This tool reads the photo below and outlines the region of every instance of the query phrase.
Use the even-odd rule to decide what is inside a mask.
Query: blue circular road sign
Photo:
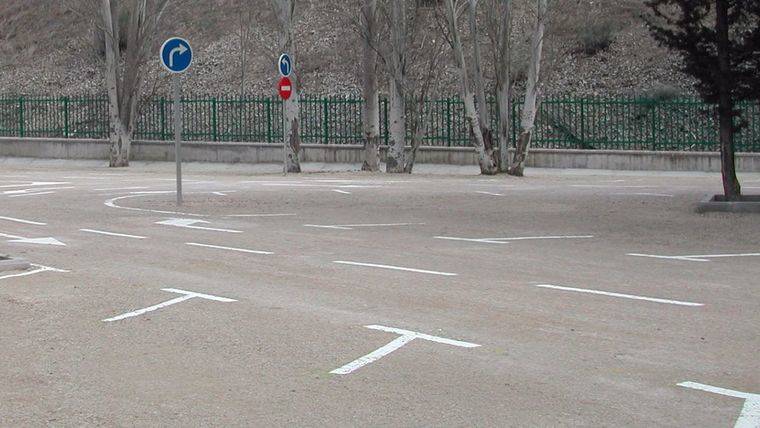
[[[178,37],[174,37],[165,41],[161,49],[161,63],[170,73],[184,73],[190,66],[193,59],[193,53],[190,44],[184,39]]]
[[[286,53],[281,55],[278,62],[279,68],[280,73],[282,77],[289,77],[292,73],[293,65],[292,67],[292,62],[291,58],[289,54]]]

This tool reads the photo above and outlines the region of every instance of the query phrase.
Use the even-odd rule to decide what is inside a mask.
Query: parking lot
[[[270,174],[189,166],[186,176],[184,206],[176,207],[172,166],[137,165],[123,170],[60,164],[4,164],[0,173],[0,252],[21,257],[34,264],[28,272],[0,272],[0,426],[159,425],[186,426],[211,425],[678,426],[760,426],[760,218],[752,215],[695,213],[694,205],[704,194],[721,192],[720,175],[580,172],[530,170],[527,179],[481,177],[461,170],[423,172],[412,176],[354,173]],[[746,193],[760,193],[760,174],[743,176]]]

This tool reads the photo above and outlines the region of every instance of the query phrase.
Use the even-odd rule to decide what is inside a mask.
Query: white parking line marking
[[[19,236],[1,233],[0,232],[0,237],[11,238],[8,242],[12,243],[31,244],[44,245],[63,246],[67,245],[52,237],[42,238],[27,238]]]
[[[33,196],[39,196],[53,194],[56,192],[48,191],[50,192],[30,193],[20,194],[9,196],[7,197],[12,198],[24,197]]]
[[[20,219],[9,217],[0,216],[0,220],[4,220],[25,224],[42,226],[46,226],[48,224],[40,222],[39,222]]]
[[[644,196],[663,197],[672,198],[675,196],[671,194],[651,193],[613,193],[614,196]]]
[[[194,219],[175,219],[177,218],[155,223],[155,224],[177,227],[192,229],[197,230],[231,233],[244,233],[241,231],[237,230],[214,228],[195,226],[195,224],[210,224],[210,222],[202,220]]]
[[[338,193],[342,194],[351,195],[351,193],[349,192],[337,189],[332,189],[332,191]]]
[[[147,239],[147,237],[134,235],[124,234],[104,231],[89,229],[80,229],[81,232],[96,234],[108,236],[119,237],[129,238],[136,239]]]
[[[332,374],[344,375],[349,374],[364,366],[376,361],[389,354],[399,349],[408,343],[416,339],[421,339],[448,345],[466,348],[473,348],[480,347],[481,345],[429,335],[412,331],[375,325],[364,326],[371,329],[397,334],[401,336],[382,347],[341,367],[330,372]]]
[[[647,301],[651,302],[675,305],[683,306],[698,307],[705,306],[701,303],[697,303],[655,298],[640,296],[619,293],[595,290],[558,286],[541,284],[543,285],[534,285],[535,287],[558,290],[592,294],[637,300]]]
[[[571,187],[580,188],[627,188],[638,189],[653,188],[657,188],[661,186],[634,185],[571,185]]]
[[[574,239],[590,239],[595,237],[592,235],[571,235],[569,236],[544,236],[522,237],[500,238],[463,238],[455,237],[437,236],[433,238],[436,239],[472,242],[494,244],[506,244],[513,241],[540,240]]]
[[[159,304],[120,315],[115,317],[102,320],[104,322],[114,322],[138,316],[170,306],[179,303],[195,298],[201,298],[203,299],[226,303],[237,302],[237,300],[221,297],[187,291],[176,289],[161,289],[164,291],[173,293],[182,294],[183,296],[163,302]]]
[[[477,191],[474,193],[480,194],[494,196],[504,196],[503,194],[490,192],[482,191]]]
[[[107,188],[95,189],[95,191],[110,191],[131,190],[140,190],[149,189],[149,187],[143,186],[138,186],[134,187],[130,187],[112,188]]]
[[[745,257],[756,257],[760,256],[760,253],[751,253],[729,254],[698,255],[671,256],[657,255],[633,253],[627,253],[628,256],[662,259],[675,260],[699,262],[711,262],[709,259],[718,258]]]
[[[292,216],[296,216],[297,214],[292,213],[288,213],[286,214],[245,214],[233,215],[229,215],[226,217],[241,218],[246,218],[267,217],[279,217]]]
[[[334,229],[343,230],[352,230],[353,228],[372,227],[397,227],[417,225],[425,225],[425,223],[390,223],[386,224],[361,224],[339,225],[324,225],[304,224],[303,227],[318,228]]]
[[[57,190],[64,190],[75,189],[75,187],[60,187],[56,188],[36,188],[30,189],[16,190],[4,191],[3,194],[10,195],[21,195],[28,194],[26,195],[40,194],[44,194],[44,192],[51,193]]]
[[[69,182],[32,182],[28,184],[8,185],[6,185],[0,186],[0,188],[29,187],[50,186],[63,185],[72,184]]]
[[[54,268],[37,264],[30,264],[37,269],[17,274],[12,274],[8,275],[0,276],[0,280],[10,278],[27,276],[45,272],[69,273],[71,271]]]
[[[732,390],[693,382],[683,382],[676,385],[683,387],[737,398],[745,399],[744,405],[739,417],[736,421],[735,428],[756,428],[760,427],[760,394],[755,394]]]
[[[253,250],[238,248],[229,247],[212,245],[207,244],[193,243],[186,243],[186,245],[207,248],[225,250],[240,252],[255,254],[266,255],[273,255],[274,253],[272,252]]]
[[[410,268],[378,264],[356,262],[346,261],[334,261],[333,263],[339,264],[356,266],[365,267],[369,267],[393,270],[412,272],[419,273],[436,275],[445,276],[456,276],[459,274],[453,273],[442,272]]]

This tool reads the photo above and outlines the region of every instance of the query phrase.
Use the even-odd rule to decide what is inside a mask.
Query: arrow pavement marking
[[[237,302],[237,300],[222,297],[199,293],[176,289],[161,289],[164,291],[172,293],[180,294],[183,296],[166,301],[156,305],[130,312],[111,318],[101,320],[104,322],[113,322],[135,317],[176,304],[195,298],[198,298],[220,302],[227,303]]]
[[[195,226],[195,224],[210,224],[210,222],[202,220],[194,219],[179,219],[176,218],[156,223],[156,224],[169,226],[180,227],[198,230],[221,232],[230,233],[244,233],[238,230],[224,229],[203,227],[199,226]]]
[[[710,262],[712,258],[720,258],[743,257],[756,257],[760,256],[760,253],[725,254],[703,255],[694,255],[674,256],[654,255],[650,254],[628,253],[628,256],[662,259],[686,261],[699,262]]]
[[[17,274],[13,274],[2,276],[0,276],[0,280],[10,278],[27,276],[45,272],[69,273],[71,271],[54,268],[37,264],[30,264],[31,266],[36,268],[36,269],[29,271]]]
[[[382,347],[341,367],[330,372],[332,374],[344,375],[349,374],[362,367],[376,361],[385,356],[399,349],[408,343],[416,339],[421,339],[448,345],[466,348],[473,348],[480,347],[481,345],[429,335],[417,332],[395,328],[376,325],[370,325],[364,327],[371,329],[397,334],[400,336]]]
[[[9,243],[15,243],[45,245],[62,246],[66,246],[66,244],[57,240],[57,239],[51,237],[43,238],[27,238],[8,234],[0,233],[0,237],[10,238]]]
[[[182,44],[179,45],[179,46],[171,50],[169,54],[169,68],[174,68],[174,58],[175,54],[183,55],[188,49]]]
[[[682,382],[677,385],[682,387],[699,390],[721,395],[745,399],[744,405],[741,413],[735,424],[735,428],[760,428],[760,394],[755,394],[732,390],[693,382]]]

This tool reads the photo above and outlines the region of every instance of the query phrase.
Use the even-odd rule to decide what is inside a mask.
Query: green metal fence
[[[543,148],[700,151],[715,151],[718,146],[717,118],[715,108],[695,99],[659,101],[640,98],[586,98],[554,97],[542,101],[537,121],[533,146]],[[190,141],[233,141],[281,143],[283,106],[279,99],[262,97],[222,97],[190,96],[183,100],[183,138]],[[0,97],[0,136],[70,138],[106,138],[108,130],[107,99],[102,96],[74,97]],[[362,99],[347,97],[323,97],[301,96],[301,136],[304,143],[331,144],[360,144],[362,140]],[[424,117],[430,127],[425,139],[425,145],[456,147],[471,145],[469,127],[465,119],[463,102],[456,98],[426,100]],[[135,138],[142,140],[169,140],[173,138],[171,99],[154,97],[141,102],[137,119]],[[737,136],[737,151],[760,152],[760,104],[745,103],[740,106],[742,129]],[[384,141],[388,139],[388,100],[380,100],[381,134]],[[519,130],[521,103],[514,102],[510,127],[514,141]],[[495,102],[490,100],[491,123],[495,130],[499,122],[495,112]],[[415,107],[409,102],[408,111]]]

